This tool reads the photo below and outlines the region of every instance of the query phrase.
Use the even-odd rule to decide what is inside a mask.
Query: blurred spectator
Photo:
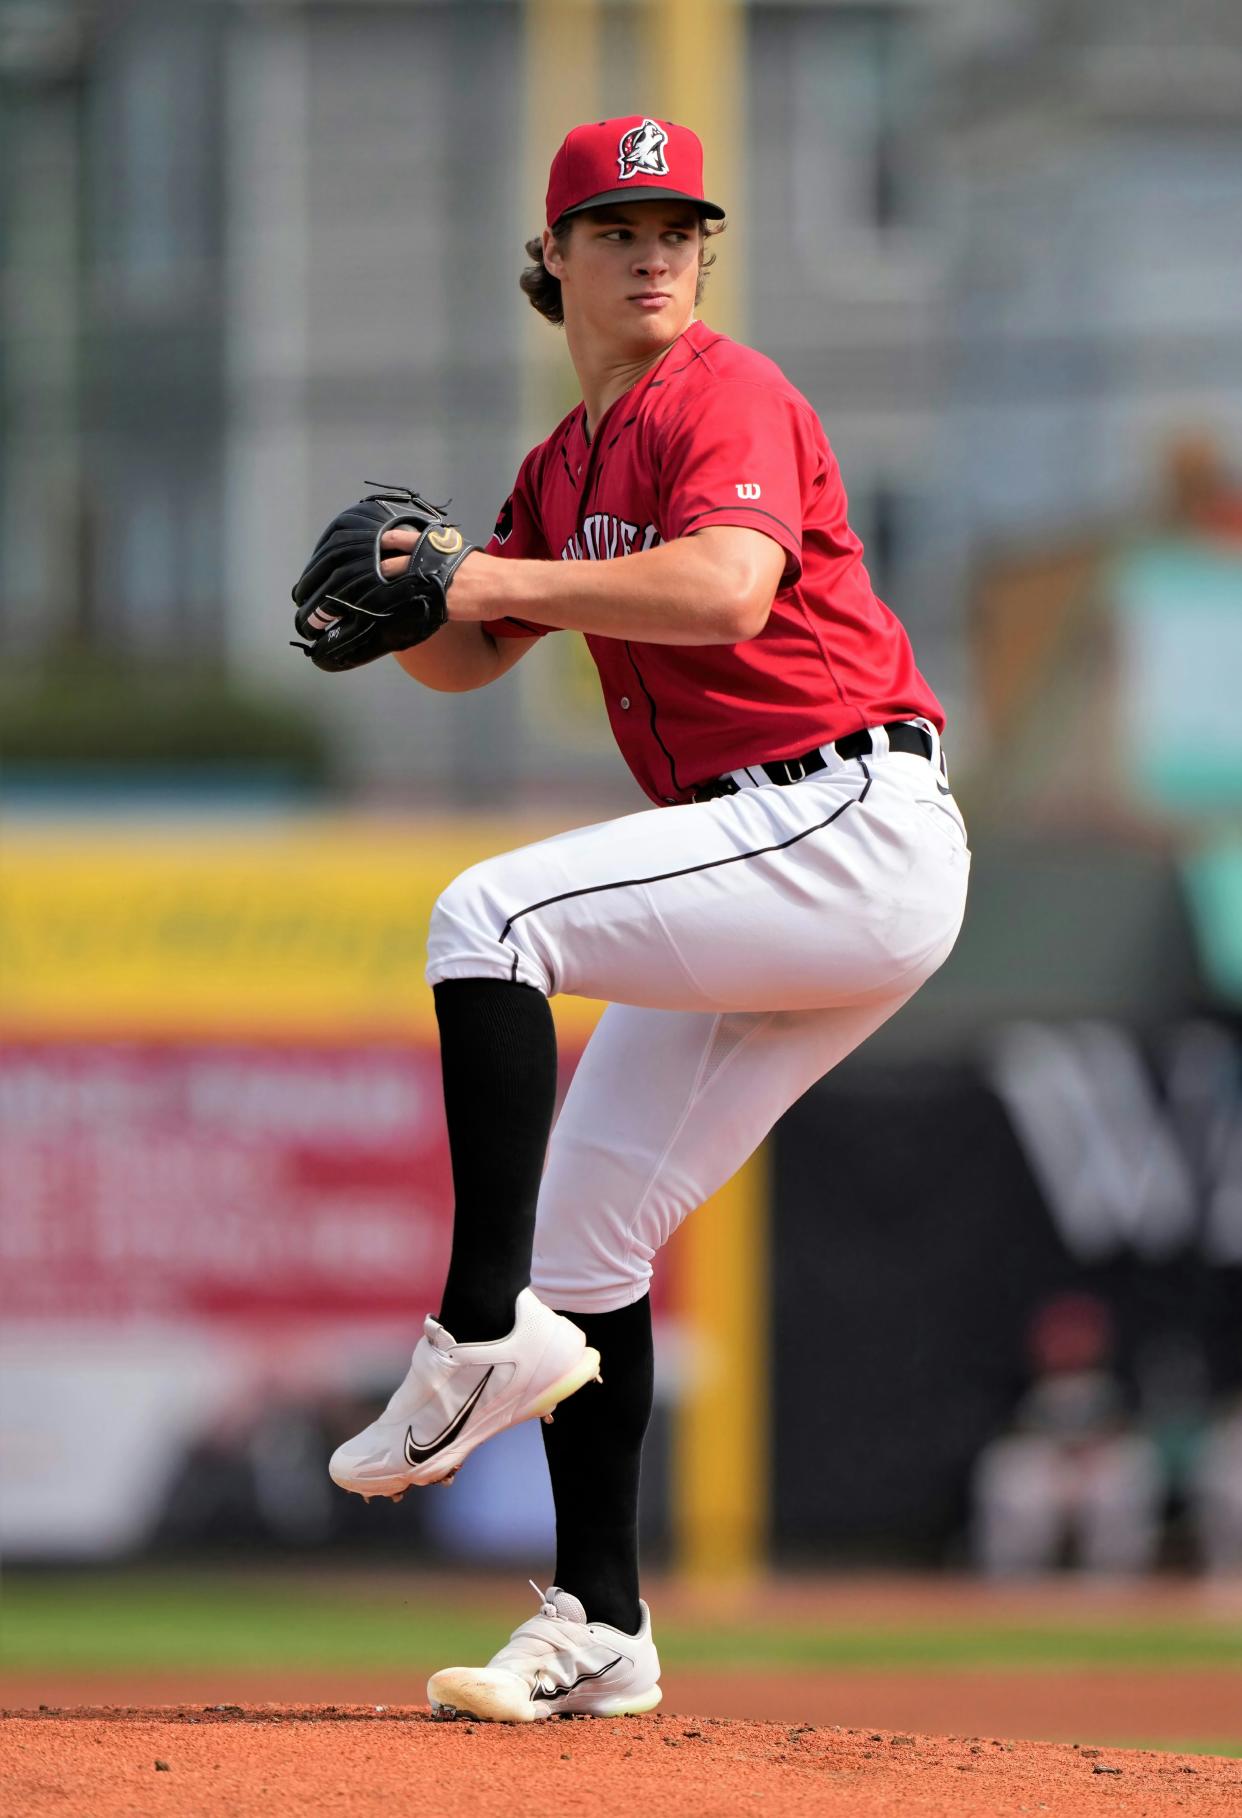
[[[1219,445],[1209,433],[1183,434],[1170,445],[1166,459],[1166,515],[1172,527],[1181,532],[1242,542],[1242,480],[1229,469]]]
[[[203,1546],[302,1549],[349,1542],[358,1531],[374,1532],[376,1511],[365,1509],[366,1525],[358,1520],[365,1506],[338,1495],[327,1475],[326,1461],[339,1442],[363,1420],[371,1420],[383,1405],[384,1395],[361,1386],[353,1393],[320,1392],[299,1397],[260,1381],[247,1383],[186,1446],[170,1477],[163,1505],[153,1523],[152,1540],[157,1549],[176,1551]],[[401,1527],[408,1540],[412,1524],[407,1517]],[[265,1386],[272,1399],[264,1405]]]
[[[1191,1563],[1186,1554],[1194,1543],[1185,1523],[1193,1498],[1201,1451],[1208,1429],[1212,1403],[1210,1373],[1202,1342],[1196,1333],[1179,1325],[1167,1325],[1144,1336],[1133,1359],[1138,1419],[1156,1449],[1165,1490],[1165,1563]]]
[[[1205,1436],[1191,1488],[1192,1519],[1196,1531],[1202,1564],[1209,1573],[1242,1571],[1242,1394],[1220,1412]]]
[[[1113,1344],[1112,1321],[1102,1302],[1084,1293],[1063,1293],[1043,1304],[1034,1316],[1028,1338],[1033,1382],[1016,1410],[1011,1430],[987,1446],[977,1462],[973,1487],[973,1554],[982,1571],[994,1575],[1046,1572],[1069,1560],[1088,1572],[1137,1573],[1152,1567],[1159,1542],[1163,1481],[1156,1448],[1132,1426],[1111,1361]]]

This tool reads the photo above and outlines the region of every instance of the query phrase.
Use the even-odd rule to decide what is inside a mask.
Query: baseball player
[[[698,319],[708,238],[724,215],[704,194],[701,143],[685,126],[635,116],[575,128],[551,164],[545,227],[521,286],[539,311],[563,326],[583,400],[525,460],[486,549],[476,550],[417,493],[376,493],[333,519],[294,590],[298,628],[319,667],[345,670],[389,652],[424,686],[454,693],[496,682],[547,634],[581,632],[597,665],[611,728],[651,809],[563,834],[472,867],[445,890],[430,921],[428,978],[435,994],[455,1195],[452,1253],[443,1298],[386,1410],[330,1460],[335,1482],[368,1498],[450,1478],[476,1445],[517,1421],[542,1415],[557,1525],[555,1579],[532,1616],[486,1666],[437,1671],[428,1694],[438,1712],[504,1720],[648,1711],[661,1699],[650,1614],[638,1595],[637,1520],[640,1452],[653,1398],[649,1286],[655,1256],[679,1223],[734,1173],[791,1103],[900,1008],[951,952],[963,915],[970,855],[940,746],[944,717],[898,620],[873,593],[835,459],[815,412],[772,362]],[[548,998],[561,991],[608,1001],[551,1134],[557,1055]]]

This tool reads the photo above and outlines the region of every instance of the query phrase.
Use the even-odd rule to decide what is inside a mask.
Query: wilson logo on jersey
[[[580,528],[565,544],[561,552],[561,560],[604,560],[626,555],[636,550],[648,550],[663,541],[654,523],[641,528],[636,524],[606,513],[596,513],[586,518]]]
[[[761,495],[761,486],[756,483],[737,483],[735,489],[740,500],[758,500]]]
[[[639,174],[668,175],[668,166],[664,156],[664,147],[668,142],[668,134],[653,120],[645,117],[639,126],[628,131],[620,139],[618,153],[619,175],[624,180]]]

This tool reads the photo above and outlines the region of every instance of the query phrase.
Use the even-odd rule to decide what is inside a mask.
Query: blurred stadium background
[[[522,455],[574,401],[568,359],[515,288],[553,148],[578,120],[640,110],[694,124],[731,219],[702,313],[777,358],[825,419],[876,578],[950,713],[945,747],[975,848],[972,901],[958,952],[907,1011],[790,1112],[759,1159],[682,1233],[659,1284],[659,1406],[644,1489],[647,1559],[669,1575],[681,1660],[754,1661],[762,1600],[785,1636],[771,1657],[823,1664],[1232,1667],[1239,1721],[1199,1733],[1242,1745],[1242,576],[1242,14],[1210,0],[824,0],[422,0],[11,0],[0,6],[0,604],[3,623],[2,1476],[7,1691],[51,1690],[79,1670],[123,1689],[133,1672],[308,1665],[342,1674],[500,1635],[457,1573],[486,1564],[516,1581],[550,1571],[550,1515],[533,1428],[479,1453],[450,1494],[370,1509],[331,1490],[323,1459],[397,1377],[447,1256],[448,1180],[422,941],[433,896],[469,860],[536,834],[637,807],[577,639],[550,639],[499,687],[459,699],[429,695],[388,665],[329,682],[289,650],[288,588],[323,520],[371,479],[449,495],[469,534],[484,538]],[[971,1583],[1050,1573],[1079,1590],[1041,1603],[1062,1640],[980,1641],[1011,1607]],[[1086,1579],[1159,1580],[1135,1627],[1086,1637]],[[768,1572],[908,1575],[883,1592],[774,1590]],[[597,1007],[557,1005],[567,1073]],[[369,1641],[332,1597],[366,1571]]]

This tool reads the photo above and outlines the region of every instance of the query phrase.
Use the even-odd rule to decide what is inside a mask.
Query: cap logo
[[[668,175],[668,168],[663,149],[668,142],[668,135],[658,123],[649,118],[644,118],[639,126],[629,130],[620,138],[618,150],[619,175],[621,179],[627,179],[639,174]]]

